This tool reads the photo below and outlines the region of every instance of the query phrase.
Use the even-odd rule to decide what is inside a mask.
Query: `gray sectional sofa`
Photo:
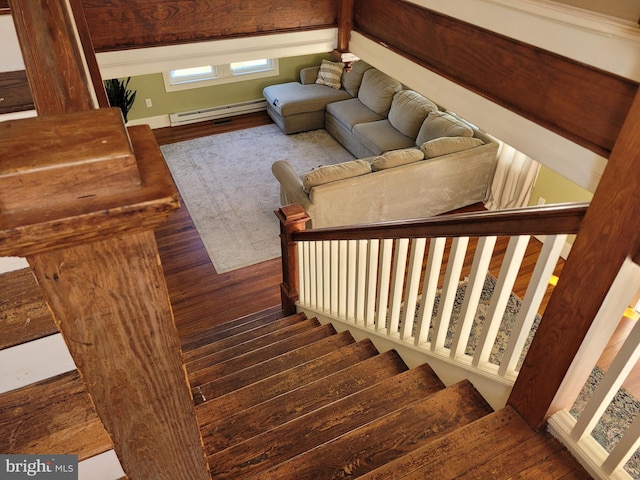
[[[343,73],[334,87],[315,82],[324,74],[320,66],[302,69],[301,81],[269,86],[264,89],[268,113],[285,134],[324,128],[359,160],[320,167],[311,172],[295,172],[287,161],[273,163],[272,170],[279,183],[282,204],[300,203],[311,217],[311,225],[315,228],[417,218],[435,215],[486,200],[493,177],[497,160],[498,143],[479,129],[416,92],[406,88],[396,80],[359,60],[348,73]]]

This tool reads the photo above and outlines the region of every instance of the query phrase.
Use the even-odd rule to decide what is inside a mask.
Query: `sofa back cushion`
[[[362,81],[364,73],[372,67],[364,61],[360,60],[353,63],[348,72],[345,68],[342,78],[342,84],[344,89],[354,97],[357,97]]]
[[[379,156],[370,158],[371,165],[373,171],[378,171],[405,165],[419,161],[425,157],[421,149],[411,148],[409,149],[392,150],[384,153]]]
[[[393,127],[405,135],[412,138],[416,138],[421,127],[428,114],[438,110],[438,106],[415,91],[409,90],[402,90],[394,95],[388,116],[389,121]]]
[[[398,81],[375,69],[371,68],[364,72],[362,82],[358,93],[358,97],[363,104],[373,111],[386,117],[390,109],[394,95],[402,89],[402,85]]]
[[[302,175],[303,189],[308,194],[313,187],[336,181],[354,177],[367,174],[371,172],[371,165],[368,161],[362,160],[355,160],[337,164],[322,166]]]
[[[429,141],[422,144],[420,148],[424,155],[424,157],[428,159],[448,154],[455,153],[476,147],[485,144],[481,139],[472,137],[441,137]]]
[[[474,131],[471,127],[460,119],[446,112],[436,111],[429,114],[423,123],[418,133],[416,140],[416,145],[420,148],[425,142],[442,137],[473,137]]]

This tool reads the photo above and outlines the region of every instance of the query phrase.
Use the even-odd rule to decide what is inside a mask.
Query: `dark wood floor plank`
[[[424,398],[442,389],[443,385],[427,366],[423,366],[407,371],[336,402],[225,450],[213,454],[208,457],[209,465],[213,476],[226,479],[243,478],[260,473],[264,477],[264,471],[278,464],[310,450],[394,410],[398,409]],[[294,478],[309,478],[302,473]]]
[[[215,423],[201,425],[201,430],[207,451],[214,453],[271,429],[318,409],[406,370],[406,366],[394,350],[369,358],[350,367],[242,411]]]

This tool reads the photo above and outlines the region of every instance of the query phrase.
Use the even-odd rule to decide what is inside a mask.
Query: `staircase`
[[[349,332],[337,333],[330,324],[323,325],[301,313],[284,317],[278,309],[273,309],[183,337],[183,350],[212,478],[308,479],[361,478],[590,478],[559,443],[545,434],[534,433],[510,407],[495,413],[467,380],[446,389],[427,364],[410,370],[395,351],[379,353],[370,340],[355,341]],[[0,453],[78,453],[80,462],[111,449],[110,439],[96,414],[76,370],[0,395]],[[1,276],[5,286],[20,285],[23,297],[18,304],[4,305],[7,332],[15,332],[23,312],[30,312],[42,333],[51,331],[51,320],[41,311],[42,303],[33,280],[24,271]],[[26,338],[17,331],[15,343]]]
[[[494,413],[469,382],[463,381],[446,389],[427,364],[409,370],[395,351],[379,352],[369,340],[356,341],[348,332],[337,333],[330,324],[324,325],[300,313],[282,318],[276,315],[242,319],[209,330],[186,340],[184,346],[186,362],[212,477],[225,479],[244,478],[276,479],[393,478],[590,478],[558,442],[546,435],[534,433],[510,407]]]

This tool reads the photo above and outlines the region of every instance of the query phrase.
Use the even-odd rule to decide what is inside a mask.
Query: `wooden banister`
[[[577,232],[588,207],[588,203],[577,203],[575,204],[561,204],[492,211],[445,215],[430,218],[365,225],[325,228],[292,232],[291,239],[295,241],[350,240],[401,238],[428,238],[439,237],[521,235],[572,234]]]

